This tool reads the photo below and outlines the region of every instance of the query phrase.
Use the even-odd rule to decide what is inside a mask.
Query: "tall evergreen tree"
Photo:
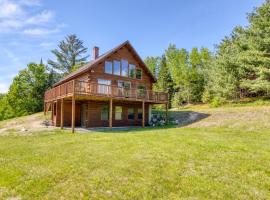
[[[169,68],[168,68],[165,55],[164,54],[161,58],[160,66],[159,70],[158,77],[157,89],[162,90],[160,91],[168,92],[169,96],[169,101],[170,103],[173,95],[173,83],[170,72],[169,73]],[[170,105],[168,106],[171,106],[171,102]]]
[[[160,57],[156,57],[150,56],[148,57],[146,57],[144,61],[147,66],[153,74],[156,78],[157,77],[159,69],[160,59]]]
[[[55,56],[56,57],[56,61],[48,60],[48,64],[54,69],[59,71],[65,74],[67,74],[73,71],[75,66],[77,68],[83,65],[86,60],[88,56],[85,56],[87,49],[83,44],[83,41],[77,38],[77,37],[74,33],[73,35],[69,35],[63,40],[58,44],[58,49],[56,49],[52,50],[52,52]]]

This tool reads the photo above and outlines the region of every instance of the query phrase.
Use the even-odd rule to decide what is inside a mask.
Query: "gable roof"
[[[81,67],[77,70],[71,73],[65,77],[55,84],[52,86],[55,87],[76,77],[88,71],[94,66],[99,63],[103,61],[117,51],[123,47],[126,46],[131,53],[133,53],[133,54],[139,62],[144,68],[146,72],[151,77],[154,82],[156,82],[156,79],[152,73],[146,65],[133,47],[128,40],[123,43],[112,49],[103,54],[96,59],[91,61],[85,65]]]

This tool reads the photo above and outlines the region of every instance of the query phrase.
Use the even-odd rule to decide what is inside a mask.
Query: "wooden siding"
[[[142,124],[142,120],[138,118],[138,109],[142,108],[142,103],[134,102],[130,103],[122,102],[113,102],[113,127],[122,126],[141,126]],[[87,114],[85,126],[88,127],[108,127],[109,125],[109,120],[101,120],[101,114],[102,108],[105,104],[109,107],[109,101],[82,101],[76,103],[76,126],[81,126],[83,122],[81,120],[82,108],[82,104],[86,104]],[[64,101],[64,126],[71,126],[71,116],[72,106],[70,101]],[[115,120],[115,106],[122,106],[122,120]],[[145,124],[148,125],[149,104],[145,103]],[[129,120],[128,117],[128,108],[134,108],[134,120]],[[56,126],[60,126],[60,123],[61,117],[59,113],[55,118]],[[61,113],[60,107],[62,102],[58,101],[57,112]]]

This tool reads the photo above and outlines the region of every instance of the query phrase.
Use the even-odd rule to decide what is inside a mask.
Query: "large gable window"
[[[112,68],[113,70],[112,62],[108,61],[105,61],[105,73],[112,74]]]
[[[129,64],[129,77],[134,78],[135,78],[135,65],[133,64]]]
[[[142,77],[142,70],[141,69],[137,69],[136,72],[136,79],[140,79],[141,81]]]
[[[122,59],[121,62],[122,73],[121,74],[122,76],[126,76],[127,78],[128,74],[128,61],[124,59]]]
[[[114,70],[112,71],[114,71],[114,75],[120,75],[121,71],[120,65],[120,61],[116,60],[113,61],[113,66]]]

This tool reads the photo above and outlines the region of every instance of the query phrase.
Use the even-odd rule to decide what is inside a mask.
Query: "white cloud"
[[[41,45],[40,46],[45,48],[54,46],[54,43],[52,42],[43,42],[39,44]]]
[[[54,15],[52,11],[43,11],[43,12],[29,18],[24,22],[27,24],[37,24],[50,22],[52,20]]]
[[[41,4],[39,0],[21,0],[17,2],[21,5],[32,6],[40,6]]]
[[[41,36],[48,35],[60,32],[60,29],[57,28],[53,29],[37,28],[31,28],[23,30],[23,34],[33,36]]]
[[[0,33],[14,33],[18,34],[22,33],[29,36],[42,36],[51,34],[59,32],[63,27],[55,24],[54,20],[54,13],[49,10],[42,10],[38,12],[32,12],[36,9],[31,9],[35,6],[41,6],[40,2],[37,0],[0,0]]]
[[[9,88],[10,87],[6,84],[2,83],[0,83],[0,93],[7,93]]]
[[[10,1],[11,0],[0,0],[0,19],[3,18],[8,18],[17,17],[23,15],[24,13],[20,5]]]

